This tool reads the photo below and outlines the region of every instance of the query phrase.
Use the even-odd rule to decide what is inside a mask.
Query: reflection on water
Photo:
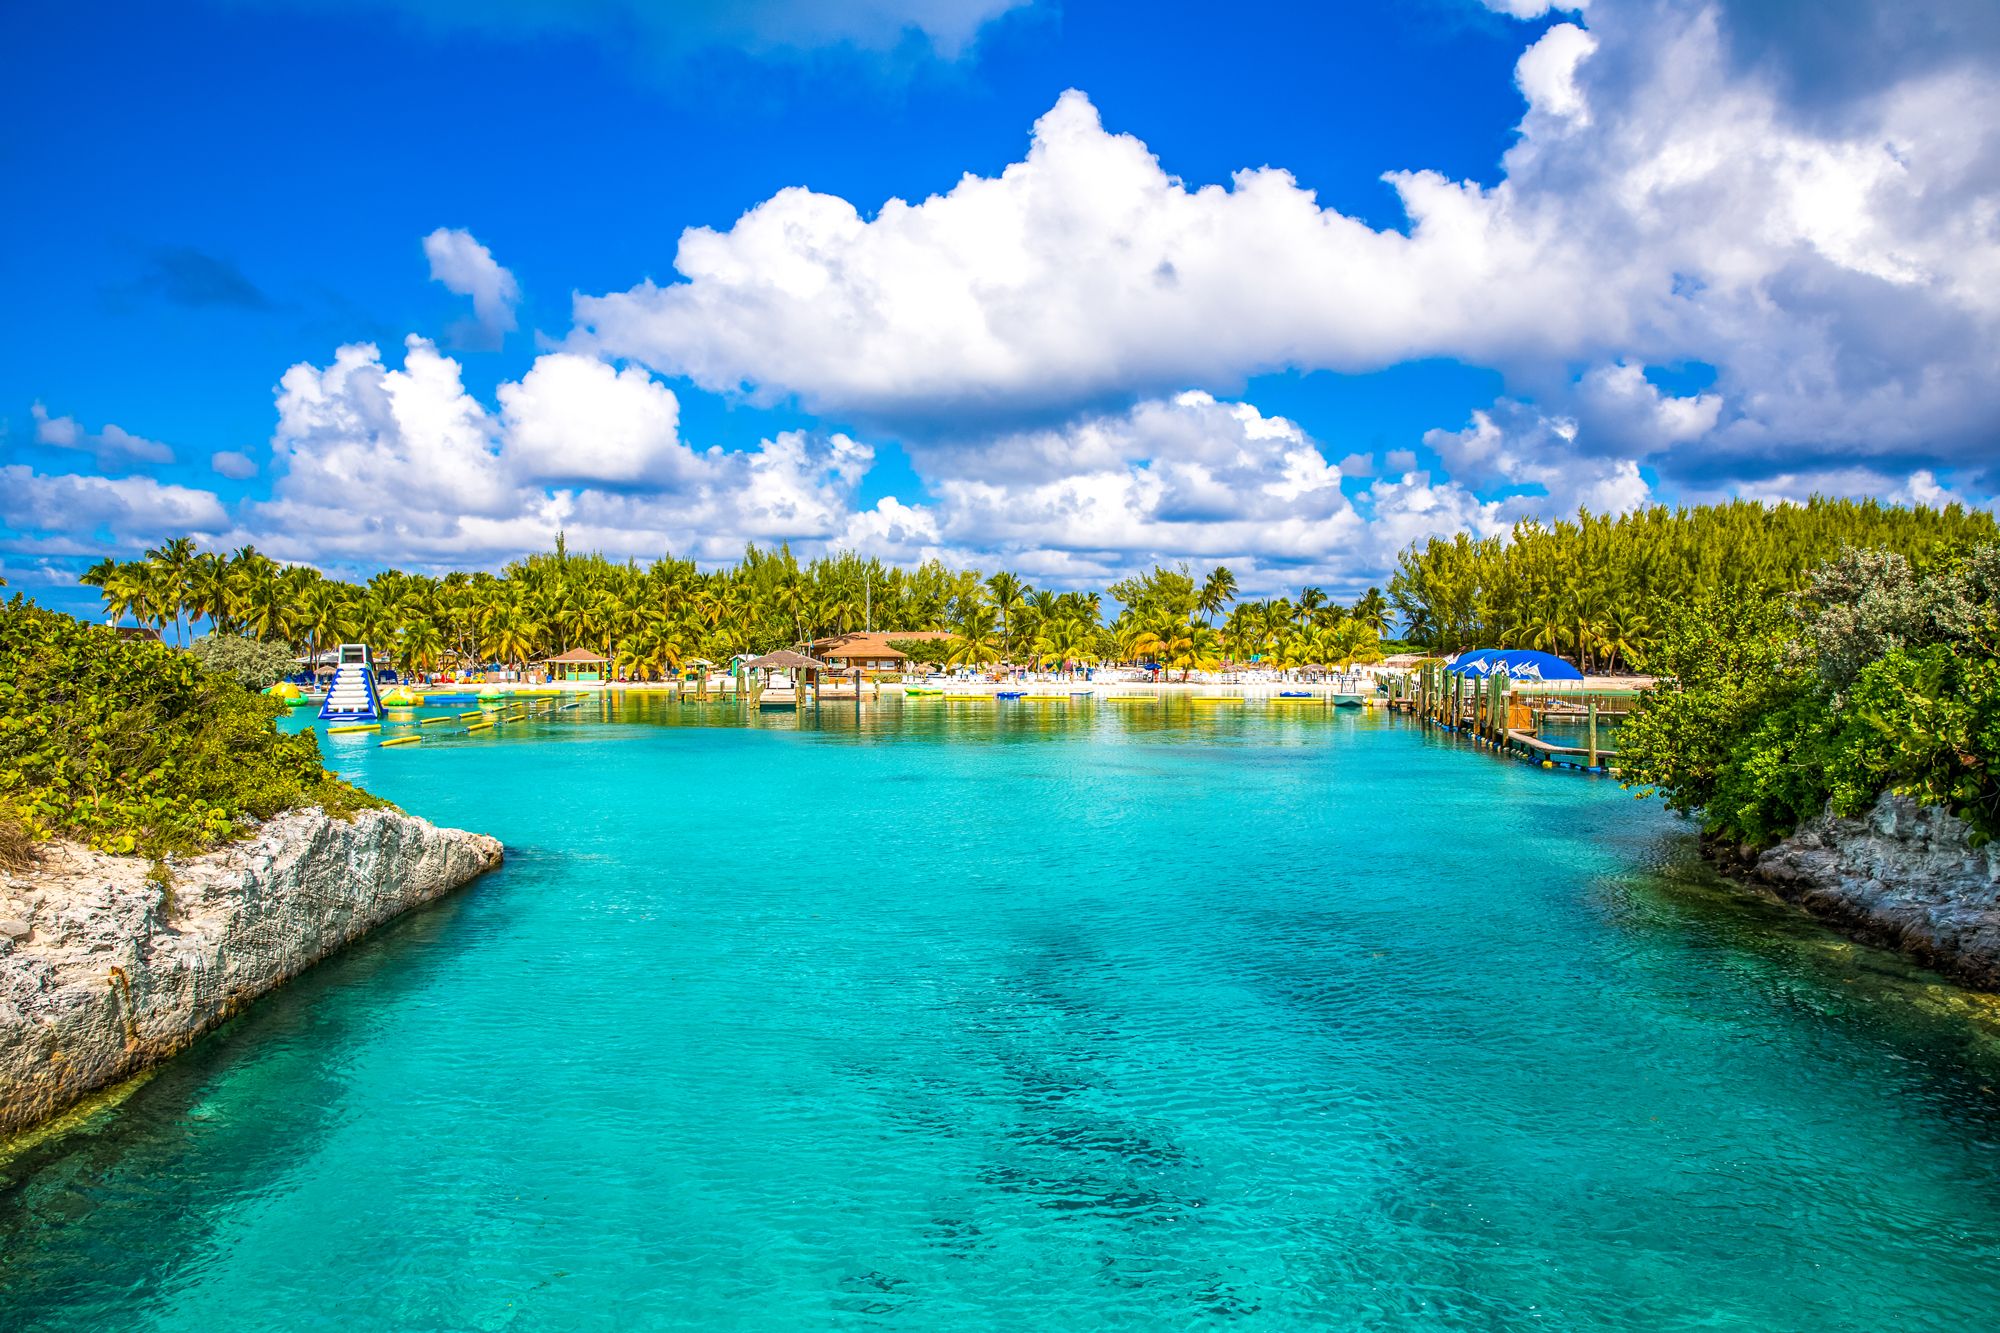
[[[80,1131],[0,1166],[0,1327],[34,1329],[821,1327],[896,1323],[925,1329],[1238,1327],[1975,1329],[2000,1305],[2000,1010],[1705,872],[1681,827],[1608,781],[1505,762],[1383,714],[1263,705],[895,702],[754,713],[631,695],[473,735],[431,734],[416,748],[324,737],[331,763],[412,810],[507,840],[508,866],[449,903],[406,920],[253,1009]]]

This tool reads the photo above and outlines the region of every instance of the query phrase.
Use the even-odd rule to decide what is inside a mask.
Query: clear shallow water
[[[0,1326],[9,1329],[798,1329],[1513,1328],[1982,1329],[2000,1312],[2000,1064],[1988,1005],[1716,884],[1685,861],[1685,833],[1608,782],[1503,763],[1382,716],[1231,708],[914,704],[825,714],[816,726],[643,702],[398,750],[326,737],[335,764],[415,812],[503,837],[507,868],[319,969],[210,1038],[85,1129],[0,1167]]]

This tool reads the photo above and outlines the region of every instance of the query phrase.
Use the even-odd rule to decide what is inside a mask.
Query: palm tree
[[[184,643],[182,615],[187,608],[190,578],[197,552],[193,539],[186,537],[178,537],[145,552],[146,559],[153,568],[157,577],[155,606],[162,619],[162,628],[169,618],[176,628],[176,645]]]
[[[488,607],[481,626],[480,652],[485,659],[523,667],[533,655],[539,628],[518,603],[510,600],[495,601]]]
[[[966,607],[955,628],[955,635],[945,654],[945,665],[977,667],[999,661],[1001,654],[1000,647],[995,637],[996,610],[992,607],[977,604]]]
[[[1236,579],[1232,571],[1225,566],[1217,565],[1204,581],[1197,596],[1196,607],[1211,623],[1224,606],[1234,599],[1237,589]]]
[[[230,632],[233,628],[231,601],[231,567],[219,553],[203,552],[193,557],[187,578],[186,604],[192,620],[209,619],[212,632]]]
[[[1011,573],[1003,571],[995,574],[986,580],[986,587],[991,592],[993,606],[999,616],[999,632],[1003,643],[1008,641],[1010,621],[1025,604],[1026,595],[1029,590],[1019,578]]]
[[[398,660],[406,670],[427,671],[437,666],[445,647],[443,635],[430,619],[419,619],[402,626],[396,637]]]
[[[1380,662],[1383,656],[1377,634],[1373,626],[1357,618],[1349,618],[1329,630],[1324,650],[1330,663],[1343,671],[1349,670],[1358,663]]]
[[[1387,634],[1390,622],[1390,604],[1380,588],[1371,586],[1352,608],[1351,614],[1355,619],[1371,628],[1378,638]]]

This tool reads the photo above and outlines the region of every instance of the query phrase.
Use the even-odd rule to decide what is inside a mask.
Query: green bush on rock
[[[1883,792],[1897,792],[1964,818],[1982,842],[2000,833],[2000,546],[1984,546],[1921,571],[1890,551],[1852,551],[1827,564],[1797,597],[1706,597],[1684,603],[1667,616],[1655,659],[1663,677],[1620,736],[1621,773],[1629,784],[1650,786],[1680,813],[1700,813],[1706,832],[1732,841],[1766,845],[1826,809],[1844,817],[1862,814]]]
[[[281,735],[274,725],[281,706],[202,666],[192,655],[155,643],[123,640],[111,631],[33,606],[18,597],[0,607],[0,822],[12,822],[37,839],[69,835],[106,851],[155,855],[207,848],[237,835],[240,822],[316,804],[339,816],[385,803],[326,772],[313,734]]]

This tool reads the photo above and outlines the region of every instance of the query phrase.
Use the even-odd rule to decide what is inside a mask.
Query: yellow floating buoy
[[[447,717],[437,717],[435,718],[425,719],[420,722],[420,726],[425,726],[442,725],[458,719]]]
[[[484,716],[483,712],[478,710],[463,712],[458,715],[458,720],[468,720],[479,719]]]
[[[368,732],[379,732],[381,728],[379,723],[370,723],[368,724],[357,724],[328,727],[328,735]]]
[[[412,735],[385,739],[380,745],[385,748],[390,747],[417,744],[422,740],[421,735]]]
[[[488,723],[475,723],[470,725],[467,728],[468,733],[482,731],[491,729],[492,724]]]

